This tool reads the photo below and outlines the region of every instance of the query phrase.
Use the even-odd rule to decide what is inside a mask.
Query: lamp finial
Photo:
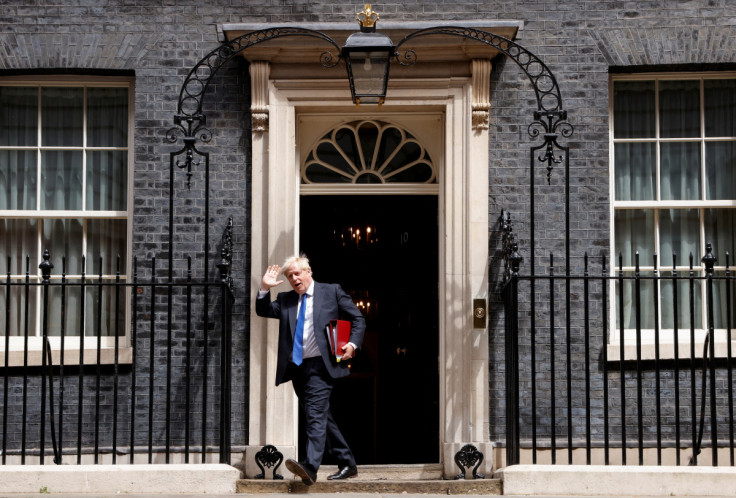
[[[379,14],[372,10],[371,4],[364,4],[364,10],[357,14],[356,18],[359,22],[361,27],[361,31],[367,31],[365,32],[375,31],[375,25],[379,18]]]

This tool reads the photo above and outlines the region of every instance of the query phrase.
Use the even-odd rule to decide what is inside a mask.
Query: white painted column
[[[473,299],[487,299],[488,277],[488,132],[483,119],[477,115],[482,105],[475,105],[484,98],[485,92],[475,92],[472,84],[466,84],[461,91],[453,93],[446,112],[446,160],[442,179],[441,202],[441,244],[445,245],[441,271],[444,283],[441,289],[441,320],[444,332],[441,337],[441,358],[442,450],[445,477],[450,478],[461,471],[454,461],[455,454],[466,444],[471,444],[484,454],[484,460],[477,472],[490,476],[493,465],[492,445],[489,439],[489,378],[488,328],[473,329]],[[482,71],[480,82],[489,82],[490,63],[473,65],[475,71]],[[479,82],[474,73],[473,82]]]
[[[276,90],[270,86],[267,129],[276,129],[278,133],[254,132],[252,139],[252,209],[251,280],[252,298],[250,320],[249,439],[245,457],[246,476],[252,477],[259,472],[254,454],[267,444],[275,445],[285,458],[295,458],[297,453],[298,421],[298,404],[290,383],[275,386],[275,376],[278,348],[278,321],[259,317],[255,313],[255,298],[264,271],[269,264],[282,264],[285,259],[296,251],[297,239],[298,179],[293,172],[299,171],[295,164],[295,132],[294,109],[281,100]],[[278,287],[271,292],[279,292]]]

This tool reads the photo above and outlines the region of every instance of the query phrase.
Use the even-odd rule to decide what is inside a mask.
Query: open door
[[[300,197],[300,248],[310,259],[315,281],[339,283],[351,296],[367,318],[367,327],[364,344],[353,362],[351,375],[339,381],[333,393],[333,413],[359,464],[440,463],[439,348],[439,310],[438,197],[433,195],[319,195]],[[303,446],[303,427],[300,423],[300,447]]]

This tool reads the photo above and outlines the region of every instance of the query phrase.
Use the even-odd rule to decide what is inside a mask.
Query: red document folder
[[[351,322],[344,320],[331,320],[326,330],[331,354],[339,363],[342,357],[342,347],[346,345],[349,342],[351,329]]]

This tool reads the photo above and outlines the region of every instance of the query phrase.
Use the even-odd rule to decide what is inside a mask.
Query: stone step
[[[502,482],[498,479],[454,480],[420,480],[416,481],[400,480],[359,480],[355,478],[339,481],[333,481],[319,480],[311,486],[307,486],[299,480],[266,480],[242,479],[237,481],[237,493],[249,494],[286,493],[350,493],[403,494],[460,495],[502,495]]]
[[[502,485],[500,479],[478,479],[442,480],[442,466],[438,464],[426,465],[367,465],[359,466],[359,475],[342,481],[329,481],[325,478],[337,470],[335,466],[324,466],[320,468],[317,481],[313,486],[307,486],[299,480],[294,480],[290,472],[283,468],[278,469],[284,480],[272,480],[270,470],[265,471],[268,479],[242,479],[237,481],[237,492],[248,494],[279,493],[342,493],[409,494],[437,494],[502,495]]]

